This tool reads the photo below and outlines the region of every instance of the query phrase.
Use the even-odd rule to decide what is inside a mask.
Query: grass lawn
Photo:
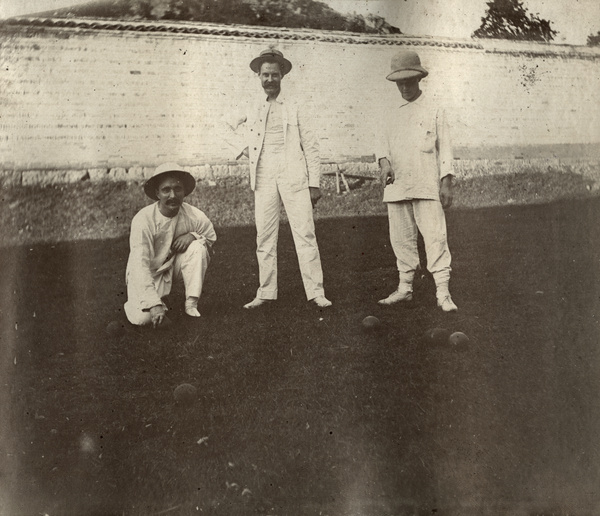
[[[600,403],[599,299],[600,199],[578,185],[558,190],[552,202],[536,188],[514,188],[514,179],[457,185],[457,205],[447,213],[454,272],[451,287],[460,312],[445,316],[435,305],[434,287],[428,275],[415,282],[415,301],[410,307],[379,307],[375,301],[392,291],[397,275],[387,235],[387,223],[375,186],[366,186],[347,196],[328,195],[318,207],[317,229],[328,295],[335,304],[322,311],[306,304],[289,229],[283,225],[280,238],[280,300],[263,311],[248,313],[240,307],[253,297],[257,284],[253,226],[248,192],[236,187],[203,191],[203,206],[218,228],[218,252],[209,269],[198,321],[182,315],[180,292],[171,296],[173,327],[161,333],[127,326],[122,310],[128,223],[145,200],[124,185],[76,186],[21,192],[2,216],[1,282],[0,507],[1,515],[148,515],[152,514],[388,516],[407,515],[595,515],[600,513]],[[471,341],[465,349],[423,338],[435,326],[466,333]],[[172,389],[185,381],[198,387],[198,398],[190,405],[175,404]],[[380,332],[364,332],[360,321],[369,314],[383,321]],[[123,335],[109,336],[104,329],[111,319],[125,324]],[[543,184],[564,185],[553,176]]]

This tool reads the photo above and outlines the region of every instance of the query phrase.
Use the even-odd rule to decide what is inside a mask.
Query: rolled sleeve
[[[213,225],[207,217],[204,214],[197,222],[195,230],[192,233],[197,240],[201,240],[205,242],[208,246],[212,246],[216,242],[217,238]]]
[[[375,149],[375,159],[378,164],[381,159],[386,158],[389,160],[390,155],[387,143],[387,137],[385,142],[378,142],[378,143]]]

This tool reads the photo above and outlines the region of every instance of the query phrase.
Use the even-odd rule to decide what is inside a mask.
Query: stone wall
[[[242,101],[261,92],[260,85],[247,63],[264,48],[274,44],[295,64],[291,73],[284,79],[283,88],[306,104],[319,128],[323,163],[365,162],[372,153],[381,112],[400,99],[394,84],[385,80],[392,54],[407,46],[418,51],[430,75],[423,83],[423,89],[446,105],[459,158],[557,157],[557,149],[577,149],[575,157],[600,157],[600,50],[581,47],[495,41],[460,41],[390,36],[367,36],[296,30],[217,26],[202,24],[97,22],[81,20],[14,19],[0,25],[0,167],[7,182],[30,184],[41,180],[64,181],[105,178],[138,179],[159,162],[177,161],[209,179],[217,174],[244,174],[244,168],[233,164],[219,136],[218,120]]]

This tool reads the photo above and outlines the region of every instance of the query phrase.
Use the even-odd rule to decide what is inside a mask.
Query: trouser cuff
[[[398,290],[403,291],[408,291],[412,292],[413,288],[414,275],[414,271],[407,273],[404,272],[399,274],[399,285]]]
[[[270,300],[274,300],[277,299],[278,290],[266,290],[259,288],[257,291],[256,297],[260,299]]]

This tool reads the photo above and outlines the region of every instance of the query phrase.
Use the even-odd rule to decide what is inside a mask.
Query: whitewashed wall
[[[259,82],[247,63],[263,49],[274,44],[295,64],[282,86],[308,104],[319,127],[323,161],[355,160],[373,153],[373,139],[380,112],[401,99],[393,83],[385,80],[392,54],[408,46],[418,51],[430,75],[422,84],[426,93],[438,96],[448,107],[458,156],[478,157],[480,153],[532,148],[544,149],[571,146],[588,150],[600,147],[600,50],[556,45],[479,41],[459,41],[406,38],[344,37],[308,31],[249,31],[233,36],[226,26],[222,33],[184,34],[127,30],[101,29],[37,26],[32,22],[0,25],[0,171],[150,167],[169,159],[190,166],[224,163],[229,157],[219,137],[216,122],[238,102],[261,92]],[[182,27],[176,24],[160,24],[168,29]]]

